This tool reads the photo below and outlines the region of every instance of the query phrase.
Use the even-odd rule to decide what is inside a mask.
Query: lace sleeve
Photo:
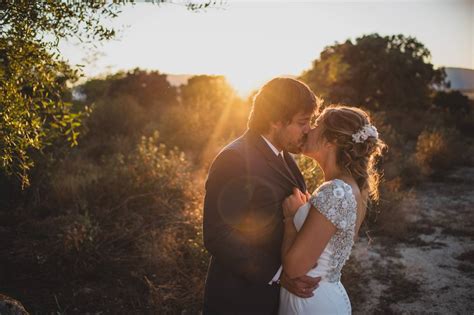
[[[319,187],[309,200],[312,206],[322,214],[339,230],[345,230],[352,227],[355,223],[356,215],[356,202],[349,185],[341,181],[334,180],[325,183]]]

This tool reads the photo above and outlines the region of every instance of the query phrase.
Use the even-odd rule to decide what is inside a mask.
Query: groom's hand
[[[288,277],[283,270],[280,280],[280,284],[286,289],[290,292],[302,298],[308,298],[314,296],[313,292],[319,285],[321,277],[315,277],[317,278],[310,277],[305,275],[298,278],[292,279]]]

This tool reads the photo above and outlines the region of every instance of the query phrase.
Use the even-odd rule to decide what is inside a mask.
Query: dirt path
[[[409,224],[406,238],[402,237],[397,241],[376,237],[370,244],[366,238],[361,239],[355,246],[351,260],[353,266],[359,270],[358,288],[361,296],[357,297],[353,306],[354,314],[391,314],[421,314],[474,314],[474,168],[463,168],[451,173],[440,181],[423,183],[413,191],[413,196],[405,201],[402,208],[406,222],[393,222],[393,224]]]

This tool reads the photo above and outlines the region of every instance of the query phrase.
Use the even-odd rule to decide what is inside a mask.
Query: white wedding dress
[[[295,227],[299,231],[303,225],[309,211],[319,211],[336,226],[337,230],[328,243],[317,262],[317,267],[309,271],[307,275],[313,277],[322,277],[318,287],[314,292],[314,296],[307,298],[301,298],[291,293],[282,287],[280,291],[279,315],[298,314],[351,314],[351,304],[345,289],[340,281],[342,267],[349,257],[354,241],[357,208],[357,204],[351,186],[338,178],[324,183],[314,192],[309,201],[298,209],[294,218]]]

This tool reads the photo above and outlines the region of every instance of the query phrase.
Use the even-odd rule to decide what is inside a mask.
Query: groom
[[[292,156],[287,152],[300,153],[306,136],[310,129],[310,119],[317,110],[317,99],[308,86],[297,80],[286,78],[275,78],[264,85],[255,96],[248,123],[248,131],[221,150],[211,165],[206,183],[206,193],[204,203],[203,230],[205,247],[212,255],[206,280],[203,310],[203,314],[276,314],[278,310],[280,285],[300,297],[311,297],[320,279],[305,276],[291,280],[281,269],[281,244],[283,236],[283,225],[282,202],[296,187],[305,192],[306,186],[302,175]]]

